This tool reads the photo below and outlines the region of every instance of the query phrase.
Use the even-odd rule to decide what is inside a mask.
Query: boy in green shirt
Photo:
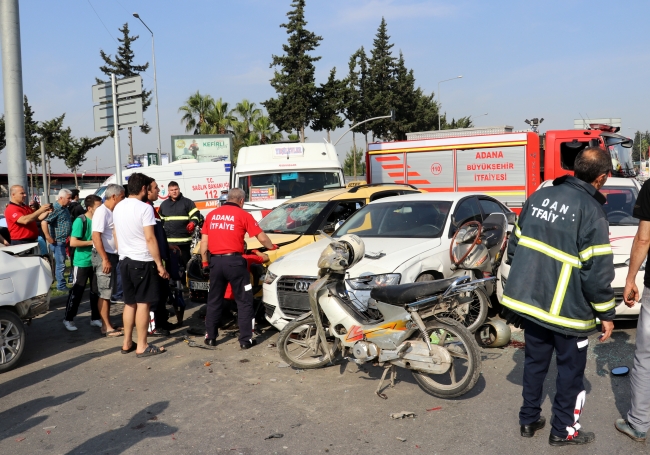
[[[70,245],[75,248],[72,274],[74,283],[69,293],[63,324],[68,331],[76,331],[77,328],[73,320],[77,313],[87,281],[90,280],[91,288],[89,297],[91,309],[91,325],[101,327],[102,323],[98,309],[98,296],[93,290],[93,284],[95,276],[91,261],[92,251],[92,217],[96,208],[102,205],[101,198],[95,195],[89,195],[84,200],[86,212],[76,218],[72,226],[70,241]]]

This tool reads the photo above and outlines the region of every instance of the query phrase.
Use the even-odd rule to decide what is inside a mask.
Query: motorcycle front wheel
[[[414,378],[425,391],[437,397],[444,398],[453,398],[463,395],[471,390],[478,380],[481,370],[481,363],[480,350],[474,338],[467,328],[458,322],[448,318],[442,318],[425,322],[427,336],[432,344],[444,346],[450,354],[452,359],[451,367],[446,373],[438,375],[411,370]]]
[[[473,334],[477,329],[483,325],[487,317],[489,301],[484,292],[478,289],[469,292],[471,301],[466,303],[460,304],[446,312],[438,314],[440,318],[447,318],[454,319],[465,327]]]
[[[317,338],[315,322],[312,315],[304,319],[291,321],[286,325],[280,333],[277,344],[280,356],[283,360],[294,368],[305,369],[311,369],[323,367],[329,363],[329,360]],[[340,349],[340,344],[338,339],[334,337],[327,338],[329,348],[335,357]]]

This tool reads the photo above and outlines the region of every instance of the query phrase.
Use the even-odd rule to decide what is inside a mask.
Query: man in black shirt
[[[629,268],[623,295],[625,303],[630,308],[640,301],[641,307],[637,327],[634,363],[630,380],[631,388],[631,406],[626,419],[617,419],[615,426],[622,433],[637,441],[642,442],[646,441],[646,434],[650,427],[650,271],[646,266],[644,277],[644,290],[642,299],[635,283],[636,276],[640,269],[647,259],[650,242],[650,181],[646,181],[641,190],[634,207],[633,216],[640,220],[636,235],[634,239],[631,251]]]

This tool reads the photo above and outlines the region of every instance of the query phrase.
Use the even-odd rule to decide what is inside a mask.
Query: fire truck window
[[[573,170],[575,160],[578,154],[588,146],[588,141],[582,142],[575,140],[569,142],[565,142],[561,143],[560,148],[560,153],[561,163],[562,169],[569,170]]]

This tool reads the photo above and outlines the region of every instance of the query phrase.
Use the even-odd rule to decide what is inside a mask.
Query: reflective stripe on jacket
[[[552,187],[543,188],[532,194],[524,206],[508,246],[508,257],[511,267],[505,286],[502,304],[541,325],[564,334],[582,336],[595,330],[597,317],[603,320],[612,320],[615,315],[615,301],[611,283],[614,278],[613,255],[609,240],[609,226],[602,205],[606,199],[594,187],[572,176],[565,176],[555,180]]]
[[[164,229],[167,236],[167,240],[172,243],[187,243],[191,242],[191,234],[187,232],[187,224],[192,221],[198,224],[200,214],[193,201],[184,197],[181,193],[175,202],[170,198],[162,202],[159,209],[159,213],[160,217],[163,222]]]

